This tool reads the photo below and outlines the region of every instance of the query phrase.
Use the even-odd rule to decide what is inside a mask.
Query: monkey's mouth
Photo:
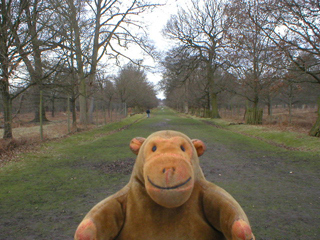
[[[174,186],[168,187],[163,187],[158,185],[154,183],[150,180],[149,176],[147,177],[149,182],[150,182],[150,184],[156,188],[163,190],[169,190],[176,189],[185,185],[193,178],[190,177],[185,181],[184,182]]]

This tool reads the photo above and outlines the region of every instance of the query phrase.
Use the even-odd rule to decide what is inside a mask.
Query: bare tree
[[[45,91],[46,95],[50,96],[51,101],[54,101],[55,98],[64,100],[64,104],[67,102],[70,108],[66,111],[71,111],[72,117],[72,131],[77,131],[77,126],[76,105],[76,101],[79,95],[78,86],[78,76],[75,68],[73,65],[73,61],[68,61],[71,59],[66,58],[66,60],[60,63],[59,67],[56,67],[55,72],[50,76],[46,82],[47,86]],[[54,111],[54,106],[52,106],[52,111]]]
[[[39,108],[40,102],[40,91],[43,90],[43,82],[55,69],[51,69],[47,72],[45,71],[43,62],[46,57],[44,53],[52,50],[56,46],[48,44],[54,41],[55,34],[49,30],[48,26],[55,23],[54,18],[50,12],[50,8],[48,1],[24,0],[17,3],[21,22],[18,28],[13,28],[12,31],[15,46],[29,74],[29,78],[33,85],[34,113],[35,113],[33,121],[39,122],[40,116],[40,112]],[[42,111],[42,118],[45,122],[47,120],[45,114],[44,105]]]
[[[17,74],[19,65],[22,59],[20,55],[21,51],[16,44],[16,35],[23,23],[21,3],[17,1],[5,0],[1,0],[0,27],[0,83],[1,95],[3,103],[4,127],[4,132],[3,139],[9,139],[13,137],[12,130],[12,101],[31,86],[35,83],[18,81],[13,84],[13,80],[18,78]],[[25,58],[30,53],[28,52],[24,54]]]
[[[228,5],[228,21],[229,25],[228,32],[228,53],[227,57],[230,64],[228,71],[237,77],[238,85],[238,89],[234,89],[234,92],[246,98],[252,104],[252,108],[247,109],[246,116],[247,123],[254,124],[262,124],[262,109],[259,109],[259,104],[264,93],[269,90],[274,81],[280,80],[274,77],[277,73],[277,69],[273,67],[275,59],[277,58],[277,54],[271,40],[263,34],[262,30],[253,23],[250,16],[257,22],[262,25],[268,24],[267,17],[266,15],[258,10],[259,1],[246,1],[236,0]]]
[[[320,5],[318,0],[263,0],[261,6],[261,10],[268,14],[269,18],[268,17],[269,24],[263,26],[257,22],[255,23],[277,46],[280,50],[284,52],[290,61],[295,65],[295,69],[311,77],[308,81],[315,84],[315,87],[319,88],[320,80],[320,29],[319,25],[320,17]],[[318,113],[318,118],[309,135],[320,137],[320,113]],[[312,56],[313,60],[312,63],[307,61],[306,55]]]
[[[187,47],[194,52],[194,55],[197,55],[205,65],[206,77],[208,83],[209,89],[211,117],[214,118],[219,118],[217,99],[217,94],[218,92],[215,85],[214,73],[223,63],[223,38],[226,26],[224,17],[225,3],[224,1],[205,0],[199,1],[195,0],[191,0],[188,8],[179,10],[178,14],[171,17],[164,30],[164,33],[171,39],[179,41],[183,46]]]
[[[19,14],[15,15],[13,10],[14,6],[12,1],[8,1],[2,0],[1,3],[0,28],[0,65],[1,69],[0,76],[1,77],[0,81],[1,95],[3,103],[4,129],[4,133],[3,138],[8,139],[12,138],[12,96],[10,93],[10,86],[9,79],[13,74],[16,67],[19,63],[19,58],[18,58],[16,49],[14,48],[13,37],[11,33],[11,27],[13,26],[17,27],[19,23]]]
[[[320,29],[319,25],[320,15],[320,6],[318,1],[310,0],[281,0],[277,1],[271,0],[265,0],[261,6],[260,10],[266,12],[268,15],[269,24],[263,26],[255,21],[256,25],[263,30],[266,35],[276,44],[297,67],[300,70],[312,76],[314,83],[320,83],[320,58],[319,60],[320,52]],[[305,63],[298,57],[303,53],[315,56],[314,62],[311,68],[310,67],[306,68]]]
[[[115,87],[121,103],[126,103],[128,107],[136,107],[140,110],[157,106],[157,102],[156,93],[153,86],[147,81],[146,75],[143,70],[138,67],[140,66],[133,65],[131,62],[123,67],[115,79]]]
[[[110,120],[112,120],[112,104],[116,99],[116,91],[115,86],[111,79],[113,78],[111,76],[107,76],[106,74],[102,72],[97,75],[97,85],[99,89],[97,94],[98,98],[102,103],[103,101],[103,108],[105,119],[106,122],[106,113],[108,110],[108,115]]]
[[[116,0],[81,1],[67,0],[51,0],[56,3],[56,8],[60,14],[69,24],[69,42],[60,45],[61,47],[75,52],[78,72],[79,76],[80,110],[80,122],[86,124],[88,120],[87,100],[89,95],[87,88],[93,85],[95,80],[98,64],[102,59],[107,60],[107,56],[113,58],[117,58],[120,56],[126,57],[119,48],[127,48],[129,43],[134,43],[146,50],[144,42],[136,35],[135,29],[140,29],[141,26],[134,18],[148,9],[160,5],[147,2],[143,0],[135,0],[124,2]],[[86,15],[88,19],[84,19],[83,11],[87,11]],[[84,20],[85,24],[80,23]]]
[[[181,46],[180,47],[174,48],[167,52],[167,55],[162,63],[164,70],[163,75],[163,79],[161,82],[162,87],[167,97],[174,92],[177,92],[173,90],[176,89],[181,88],[184,93],[177,101],[182,103],[184,112],[189,113],[190,99],[191,96],[195,96],[198,94],[190,94],[191,89],[195,90],[192,83],[195,79],[196,70],[198,69],[201,64],[198,56],[192,56],[192,52],[187,47]],[[198,85],[201,81],[197,79]]]

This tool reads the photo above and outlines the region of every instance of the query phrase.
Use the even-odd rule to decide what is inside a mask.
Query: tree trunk
[[[183,110],[185,114],[188,114],[189,112],[188,95],[188,91],[189,93],[188,88],[188,81],[186,81],[184,87],[184,101],[183,105],[184,104],[183,108],[184,108]]]
[[[188,114],[189,111],[188,102],[186,99],[184,102],[184,111],[182,111],[186,114]]]
[[[72,116],[72,131],[76,131],[77,129],[77,124],[76,119],[77,121],[76,110],[76,100],[73,96],[71,99],[70,97],[70,101]]]
[[[51,103],[51,116],[54,117],[55,117],[55,98],[56,97],[52,96]]]
[[[263,109],[253,108],[248,108],[246,112],[245,119],[246,124],[256,125],[261,124],[262,124],[263,113]]]
[[[34,118],[31,122],[39,123],[40,121],[40,103],[41,101],[44,102],[43,96],[40,95],[40,87],[38,84],[33,86],[33,94],[34,114]],[[49,121],[46,117],[45,108],[43,103],[42,105],[42,112],[41,110],[42,117],[41,115],[42,119],[43,122],[47,122]]]
[[[80,123],[85,125],[86,127],[87,123],[87,98],[86,89],[86,85],[84,77],[80,77],[80,84],[79,91],[80,95],[79,96],[80,114]],[[84,75],[82,74],[81,74],[82,76]]]
[[[2,91],[3,106],[4,124],[4,131],[3,138],[5,139],[9,139],[13,138],[12,127],[12,102],[9,92]]]
[[[289,123],[292,123],[292,105],[291,100],[288,105],[289,111]]]
[[[33,3],[26,1],[27,3],[25,9],[25,11],[28,17],[27,19],[28,25],[28,30],[32,38],[31,41],[33,60],[34,67],[31,66],[30,63],[27,63],[25,58],[24,60],[27,66],[27,68],[31,78],[31,81],[35,84],[33,88],[34,95],[34,118],[32,122],[40,123],[40,112],[43,123],[44,122],[48,121],[45,113],[44,104],[42,104],[41,112],[39,108],[41,102],[44,103],[43,98],[40,93],[43,89],[42,83],[44,79],[42,59],[42,51],[41,49],[42,43],[39,39],[39,31],[37,28],[38,16],[36,11],[30,12],[30,4],[34,6],[31,7],[35,8],[38,7],[38,2],[36,1]]]
[[[267,104],[268,114],[268,120],[270,124],[272,121],[273,116],[272,115],[272,105],[270,100]]]
[[[81,44],[80,37],[80,29],[77,20],[77,11],[73,1],[69,0],[68,2],[70,6],[71,14],[71,22],[72,28],[74,32],[74,39],[76,59],[77,65],[77,69],[79,84],[79,94],[80,114],[80,123],[85,125],[86,127],[87,125],[87,91],[85,74],[84,74]]]
[[[9,77],[8,68],[7,64],[5,64],[8,60],[8,56],[5,50],[6,49],[1,48],[0,61],[2,61],[1,64],[1,68],[0,70],[1,74],[0,83],[0,87],[3,105],[4,126],[4,131],[3,138],[6,139],[10,139],[13,137],[12,130],[12,100],[10,95],[9,82]]]
[[[40,136],[42,142],[44,138],[43,137],[43,115],[42,117],[43,109],[43,92],[41,89],[40,94],[40,100],[39,109],[40,129]]]
[[[214,73],[214,69],[210,60],[207,63],[207,77],[209,85],[210,90],[209,97],[210,110],[209,117],[212,118],[220,118],[219,112],[218,108],[217,95],[215,91]]]
[[[312,128],[309,133],[310,136],[320,137],[320,97],[318,97],[318,117],[316,121],[316,122]]]
[[[270,102],[268,102],[267,105],[268,112],[268,116],[271,117],[272,115],[272,106]]]
[[[213,118],[220,118],[218,107],[217,96],[217,94],[213,92],[211,94],[211,102],[210,117]]]
[[[245,120],[246,124],[251,124],[253,125],[262,124],[263,113],[263,109],[259,109],[258,106],[258,98],[256,98],[255,102],[254,100],[253,108],[248,108],[246,109]]]
[[[316,122],[312,128],[309,133],[310,136],[320,137],[320,116],[319,114],[317,119]]]
[[[93,124],[94,124],[93,111],[94,113],[94,101],[95,101],[93,96],[91,96],[90,98],[89,96],[88,103],[89,101],[88,116],[88,123]]]
[[[289,88],[289,101],[288,105],[289,111],[289,121],[291,124],[292,120],[292,110],[293,94],[293,85],[294,84],[290,83]]]

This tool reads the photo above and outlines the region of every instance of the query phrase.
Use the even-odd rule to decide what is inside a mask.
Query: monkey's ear
[[[141,146],[145,140],[145,138],[141,137],[135,137],[137,138],[133,138],[130,143],[130,148],[134,154],[135,153],[137,156],[139,152]]]
[[[196,139],[192,139],[192,142],[197,152],[197,154],[199,157],[206,151],[206,147],[204,143],[200,140]]]

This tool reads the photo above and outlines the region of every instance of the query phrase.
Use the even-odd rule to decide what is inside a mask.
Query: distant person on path
[[[150,116],[150,110],[148,109],[146,112],[147,114],[148,119]]]

